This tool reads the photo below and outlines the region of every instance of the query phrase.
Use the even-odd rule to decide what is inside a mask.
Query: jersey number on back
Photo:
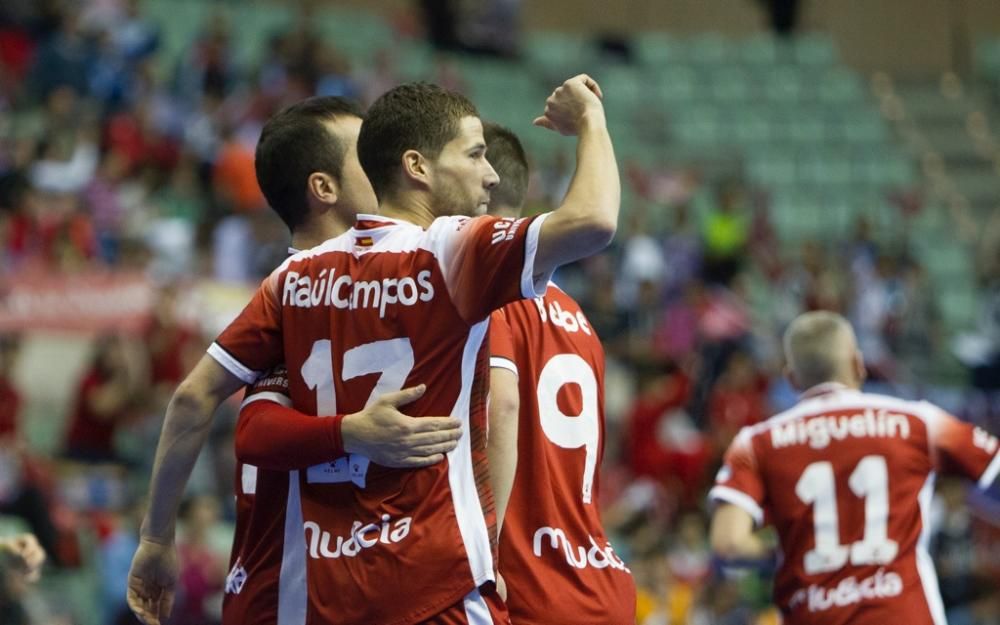
[[[591,503],[593,482],[599,448],[600,425],[599,421],[598,386],[596,376],[590,364],[581,357],[574,354],[561,354],[551,358],[542,369],[537,386],[538,408],[542,430],[551,442],[562,448],[570,449],[585,448],[586,453],[582,486],[583,503]],[[579,415],[565,415],[558,405],[558,395],[561,388],[570,384],[578,385],[582,396],[582,409]]]
[[[344,382],[362,376],[380,372],[379,378],[366,403],[366,407],[383,394],[400,390],[413,367],[414,359],[411,344],[407,337],[368,343],[352,348],[344,353],[341,377]],[[336,388],[335,390],[331,340],[324,339],[314,342],[310,355],[301,368],[301,375],[308,388],[315,391],[317,412],[321,417],[337,414]],[[311,467],[308,471],[308,482],[353,482],[364,489],[369,460],[361,454],[351,454],[333,462]]]
[[[813,506],[813,516],[815,535],[815,547],[804,555],[804,569],[807,574],[823,573],[840,569],[850,560],[852,565],[888,564],[894,560],[898,551],[898,543],[888,539],[887,530],[889,511],[888,474],[886,461],[883,456],[872,455],[862,458],[851,475],[848,482],[851,491],[865,501],[865,531],[862,539],[849,546],[841,545],[835,481],[832,464],[827,461],[815,462],[806,467],[796,485],[795,492],[802,501]]]

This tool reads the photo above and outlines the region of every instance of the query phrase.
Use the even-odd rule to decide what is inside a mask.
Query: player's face
[[[490,190],[499,182],[499,178],[486,158],[486,148],[481,121],[478,117],[467,116],[460,121],[458,135],[445,145],[438,157],[432,164],[431,193],[435,213],[439,215],[477,215],[485,212],[490,200]]]
[[[359,162],[357,151],[357,142],[362,122],[361,118],[345,116],[325,122],[328,131],[337,137],[339,144],[345,146],[342,169],[340,175],[338,188],[337,203],[347,210],[355,213],[372,214],[377,212],[377,201],[374,191]]]

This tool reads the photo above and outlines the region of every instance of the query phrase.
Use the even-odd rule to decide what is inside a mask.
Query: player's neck
[[[339,217],[331,213],[321,217],[317,217],[298,226],[292,233],[291,246],[296,249],[303,250],[318,246],[327,240],[335,237],[347,231],[351,224],[344,223]]]
[[[425,198],[423,194],[415,193],[402,193],[386,199],[379,205],[379,215],[408,222],[427,229],[437,217],[431,209],[429,198]]]

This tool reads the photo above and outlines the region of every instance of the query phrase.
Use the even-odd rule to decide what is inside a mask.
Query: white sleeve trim
[[[535,218],[530,224],[526,237],[526,243],[524,263],[521,279],[521,292],[523,298],[530,299],[543,296],[552,275],[552,271],[540,276],[535,280],[535,262],[541,226],[550,213],[545,213]]]
[[[490,356],[490,368],[499,368],[508,370],[518,376],[518,369],[515,363],[508,358],[495,356]]]
[[[991,486],[1000,474],[1000,452],[997,452],[993,459],[980,478],[978,482],[978,488],[984,490]]]
[[[270,391],[263,391],[248,395],[241,404],[241,409],[254,402],[259,401],[271,401],[279,404],[287,408],[292,408],[292,403],[290,397],[282,393]]]
[[[759,527],[763,525],[764,519],[764,515],[763,510],[752,497],[743,492],[727,486],[715,486],[710,491],[708,497],[710,501],[719,501],[733,504],[747,512],[754,520],[755,524]]]
[[[242,364],[215,342],[208,347],[207,353],[211,356],[228,371],[246,384],[252,384],[260,377],[260,373],[249,368]]]

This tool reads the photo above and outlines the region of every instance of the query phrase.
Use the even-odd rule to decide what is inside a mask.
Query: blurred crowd
[[[192,38],[184,58],[165,72],[158,24],[146,18],[137,0],[40,1],[8,0],[0,11],[0,276],[139,271],[155,286],[152,313],[137,330],[94,335],[89,360],[76,384],[51,455],[29,446],[23,433],[24,391],[15,383],[20,343],[31,335],[9,333],[0,340],[0,518],[17,519],[50,553],[46,578],[33,590],[0,568],[0,610],[6,623],[134,623],[124,603],[125,576],[137,539],[143,492],[165,402],[212,336],[180,313],[179,296],[192,276],[251,285],[284,257],[287,235],[257,189],[252,156],[261,125],[272,113],[311,94],[342,95],[369,102],[398,81],[392,50],[384,50],[363,68],[312,29],[308,3],[289,28],[274,33],[254,66],[239,66],[234,45],[239,30],[220,14],[191,27]],[[768,214],[767,195],[739,178],[704,179],[696,168],[625,168],[630,192],[618,238],[607,253],[561,270],[556,280],[582,303],[608,355],[608,446],[601,488],[607,523],[638,581],[642,625],[774,623],[777,617],[768,606],[769,565],[750,571],[723,571],[707,552],[705,495],[726,447],[740,427],[760,421],[796,401],[783,376],[779,334],[797,313],[822,308],[844,313],[856,326],[874,387],[908,395],[933,393],[957,414],[1000,432],[1000,215],[987,227],[998,235],[976,255],[981,308],[969,337],[977,356],[950,391],[939,387],[940,361],[951,358],[951,341],[925,267],[903,239],[887,238],[862,217],[848,239],[780,244]],[[226,406],[182,513],[180,594],[173,622],[191,625],[218,623],[231,532],[234,406]],[[937,500],[936,558],[953,625],[1000,623],[1000,531],[982,520],[999,517],[995,498],[972,499],[965,485],[946,483]],[[535,163],[528,205],[537,212],[558,204],[573,172],[570,152]],[[461,77],[442,59],[427,78],[460,89]],[[92,605],[83,608],[56,596],[81,586]]]

